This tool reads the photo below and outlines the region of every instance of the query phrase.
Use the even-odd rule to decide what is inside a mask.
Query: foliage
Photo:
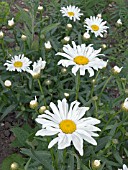
[[[4,37],[0,39],[0,93],[0,113],[1,117],[0,120],[4,120],[9,113],[16,112],[16,118],[23,117],[25,124],[21,127],[12,127],[12,131],[16,138],[13,142],[11,146],[20,148],[21,156],[14,154],[8,157],[3,161],[2,170],[10,170],[11,163],[18,162],[21,169],[30,170],[39,170],[43,169],[48,170],[94,170],[91,163],[95,160],[101,160],[101,165],[100,170],[116,170],[122,167],[124,163],[128,166],[128,112],[121,110],[121,105],[128,96],[128,52],[127,48],[128,40],[128,14],[127,10],[128,6],[124,0],[106,0],[64,0],[60,1],[56,0],[46,1],[43,2],[43,11],[39,11],[38,7],[41,2],[32,0],[24,0],[26,10],[18,5],[15,6],[17,10],[9,16],[9,5],[5,2],[0,2],[0,15],[0,21],[2,17],[2,24],[1,29],[4,33]],[[78,96],[78,100],[82,106],[91,107],[85,116],[90,117],[95,117],[101,121],[99,127],[101,130],[97,139],[97,147],[84,142],[84,156],[82,157],[76,152],[72,146],[62,150],[58,150],[56,144],[52,149],[48,150],[48,144],[54,137],[35,137],[35,134],[41,127],[34,122],[35,118],[40,114],[39,110],[41,106],[46,106],[48,110],[50,102],[58,103],[56,101],[65,97],[64,92],[69,94],[68,102],[70,103],[75,100],[76,92],[76,78],[71,71],[71,66],[65,69],[57,64],[62,57],[54,55],[58,52],[62,51],[65,36],[70,36],[70,45],[72,40],[79,44],[85,43],[88,44],[93,44],[94,49],[102,48],[102,52],[106,56],[103,56],[103,60],[108,61],[107,67],[97,71],[93,77],[89,77],[87,71],[85,75],[80,77],[80,87]],[[33,62],[37,61],[40,57],[46,61],[46,68],[41,71],[40,79],[34,79],[28,72],[9,72],[4,65],[6,60],[10,60],[11,56],[23,54]],[[90,39],[86,40],[82,37],[86,31],[84,26],[84,18],[91,16],[95,16],[101,12],[103,19],[107,21],[109,28],[108,34],[102,38],[96,37],[92,34]],[[63,16],[60,11],[60,7],[71,5],[79,6],[83,14],[80,21],[74,22]],[[35,109],[30,109],[30,102],[36,95],[39,106]],[[113,74],[112,68],[116,65],[123,68],[119,74]],[[7,26],[7,21],[14,15],[14,27]],[[12,81],[12,86],[8,89],[4,83],[6,79]],[[52,49],[49,50],[44,47],[47,40],[51,42]],[[117,26],[116,22],[120,17],[123,25]],[[73,28],[70,30],[65,26],[72,23]],[[23,34],[27,37],[24,41],[22,38]],[[6,26],[7,32],[3,31]],[[104,43],[107,48],[103,48]],[[10,3],[10,8],[12,4]]]

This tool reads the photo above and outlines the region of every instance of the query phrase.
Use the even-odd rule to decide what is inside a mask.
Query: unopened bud
[[[66,68],[62,68],[61,71],[64,75],[67,71],[67,69]]]
[[[68,43],[70,41],[70,37],[69,36],[65,36],[67,37],[64,37],[63,41],[64,43]]]
[[[8,20],[8,26],[12,27],[15,23],[14,22],[14,18],[10,19],[12,20]]]
[[[122,25],[122,23],[121,19],[118,19],[116,23],[117,28],[118,27]]]
[[[45,47],[46,50],[50,50],[52,47],[50,41],[46,41],[48,42],[44,43]]]
[[[69,93],[64,93],[64,95],[67,99],[69,97]]]
[[[19,166],[18,163],[14,162],[13,162],[10,167],[11,169],[12,170],[18,170]]]
[[[83,39],[85,39],[86,40],[90,38],[90,34],[86,32],[83,34]]]
[[[38,5],[40,6],[38,6],[38,11],[43,11],[43,6]]]
[[[97,14],[97,17],[100,18],[102,17],[102,14]]]
[[[4,36],[4,34],[1,30],[0,32],[0,38],[1,40]]]
[[[66,26],[68,30],[71,30],[72,28],[72,24],[67,24],[67,26]]]
[[[37,108],[38,104],[36,96],[35,95],[35,100],[30,101],[30,108],[33,109]]]
[[[104,49],[108,47],[107,46],[106,44],[102,44],[102,48]]]
[[[21,39],[24,41],[26,41],[27,38],[28,37],[22,34]]]
[[[41,106],[39,110],[39,111],[40,114],[45,113],[43,112],[47,109],[46,106]]]
[[[92,163],[92,168],[95,169],[99,169],[101,166],[100,160],[94,160]]]
[[[119,68],[118,66],[114,66],[112,70],[113,73],[116,74],[120,73],[123,67]]]
[[[10,80],[6,80],[4,83],[5,87],[10,88],[12,84]]]
[[[118,139],[112,139],[112,143],[114,144],[118,144],[118,142],[119,144]]]
[[[52,81],[51,83],[51,80],[47,79],[46,81],[45,79],[45,84],[47,85],[51,85]]]
[[[92,98],[93,102],[94,101],[98,100],[98,98],[99,97],[95,96],[93,97]]]

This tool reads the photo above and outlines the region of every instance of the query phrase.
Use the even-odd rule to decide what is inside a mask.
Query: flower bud
[[[125,93],[128,94],[128,89],[125,89]]]
[[[122,25],[122,23],[121,19],[118,19],[116,23],[117,28],[118,27]]]
[[[118,142],[119,144],[118,139],[112,139],[112,143],[114,144],[118,144]]]
[[[95,169],[99,169],[101,166],[100,160],[94,160],[92,163],[92,168]]]
[[[92,99],[94,101],[98,100],[98,97],[97,96],[93,96]]]
[[[45,47],[46,50],[50,50],[52,47],[50,41],[46,41],[48,42],[44,43]]]
[[[102,14],[97,14],[97,17],[100,18],[102,17]]]
[[[114,66],[112,70],[113,73],[116,74],[120,73],[123,67],[119,68],[118,66]]]
[[[37,108],[38,104],[36,96],[35,95],[35,100],[30,101],[30,108],[33,109]]]
[[[47,85],[51,85],[52,81],[51,83],[51,80],[47,79],[46,81],[45,79],[45,84]]]
[[[102,46],[100,46],[104,49],[108,47],[107,46],[106,44],[102,44]]]
[[[4,34],[1,30],[0,32],[0,38],[1,40],[4,36]]]
[[[122,105],[122,110],[127,111],[128,113],[128,99],[127,97]]]
[[[22,34],[21,39],[24,41],[26,41],[27,38],[28,37]]]
[[[72,24],[67,24],[67,26],[66,26],[68,30],[71,30],[72,28]]]
[[[19,166],[18,163],[14,162],[13,162],[10,167],[11,169],[12,170],[18,170]]]
[[[39,110],[39,113],[42,114],[43,114],[46,109],[47,109],[46,106],[41,106]]]
[[[40,166],[39,165],[38,170],[43,170],[43,168],[44,167]]]
[[[90,34],[86,32],[83,34],[83,39],[85,39],[86,40],[90,38]]]
[[[8,20],[8,26],[12,27],[15,23],[14,22],[14,18],[10,19],[12,20]]]
[[[65,74],[67,71],[67,69],[66,68],[62,68],[61,71],[61,73]]]
[[[67,99],[69,97],[69,93],[64,93],[64,95]]]
[[[38,5],[40,6],[38,6],[38,11],[43,11],[43,6]]]
[[[4,83],[5,87],[10,88],[12,84],[10,80],[6,80]]]
[[[65,36],[67,37],[64,37],[63,41],[64,43],[68,43],[70,41],[70,37],[69,36]]]

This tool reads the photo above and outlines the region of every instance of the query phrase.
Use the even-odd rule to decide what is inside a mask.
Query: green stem
[[[46,100],[45,100],[43,88],[42,88],[40,80],[38,78],[38,84],[43,97],[44,104],[47,108]]]
[[[76,77],[76,95],[75,99],[78,100],[79,91],[80,85],[80,72],[78,70]]]
[[[7,53],[5,53],[4,40],[2,38],[2,47],[4,58],[5,60],[6,56],[5,54]]]
[[[111,79],[112,78],[112,74],[106,81],[99,95],[99,101],[103,92],[106,87],[106,86]]]
[[[93,83],[92,89],[90,93],[91,99],[93,97],[94,89],[95,84],[99,75],[100,71],[101,70],[99,70],[96,75],[95,80],[94,78],[95,82],[93,82]]]
[[[109,119],[104,127],[101,132],[99,136],[100,137],[102,135],[106,128],[114,117],[118,115],[121,111],[120,109],[119,111],[114,114],[112,114],[112,115]]]
[[[53,165],[55,169],[56,170],[58,170],[58,166],[56,158],[55,159],[53,148],[50,148],[50,152],[52,159]],[[48,137],[47,140],[49,144],[50,142],[49,138]]]

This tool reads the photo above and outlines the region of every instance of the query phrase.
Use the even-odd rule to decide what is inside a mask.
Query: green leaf
[[[43,29],[41,32],[41,34],[46,34],[47,33],[58,26],[60,23],[57,23],[49,25],[44,28]]]
[[[44,168],[45,166],[46,170],[54,170],[52,164],[52,160],[51,162],[52,159],[50,153],[46,151],[36,151],[28,149],[21,149],[21,153],[26,155],[37,161],[41,164],[44,165]]]
[[[8,114],[14,111],[14,110],[17,106],[17,104],[13,104],[11,105],[4,110],[2,115],[0,119],[0,121],[5,118]]]
[[[119,152],[115,151],[114,150],[113,155],[117,161],[121,164],[123,164],[123,161],[120,155],[119,156]]]
[[[21,128],[19,127],[15,127],[10,130],[13,132],[17,139],[21,147],[22,145],[22,147],[25,146],[26,146],[26,142],[29,135],[29,133]]]

